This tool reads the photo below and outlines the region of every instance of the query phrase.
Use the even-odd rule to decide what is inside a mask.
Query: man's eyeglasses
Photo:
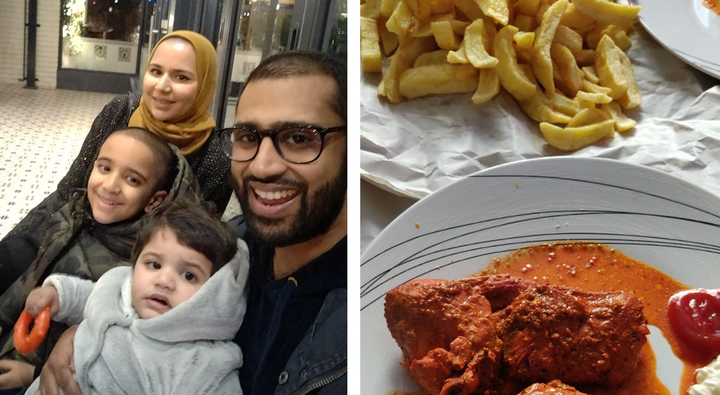
[[[233,161],[244,162],[252,160],[256,157],[263,138],[270,137],[278,153],[284,160],[296,164],[305,164],[315,161],[320,155],[324,147],[325,135],[329,133],[345,131],[347,127],[343,126],[328,128],[322,128],[310,126],[300,127],[291,127],[282,129],[266,131],[260,131],[242,126],[235,126],[220,131],[225,154]]]

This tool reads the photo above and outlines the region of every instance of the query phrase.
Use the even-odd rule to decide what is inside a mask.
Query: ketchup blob
[[[697,289],[677,293],[670,298],[668,309],[668,317],[671,327],[679,339],[680,348],[686,358],[692,362],[706,364],[720,354],[720,289]]]

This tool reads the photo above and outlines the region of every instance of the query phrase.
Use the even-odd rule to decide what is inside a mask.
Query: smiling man
[[[235,340],[243,349],[244,361],[240,376],[244,394],[296,393],[329,394],[347,393],[346,292],[347,283],[346,206],[346,73],[344,65],[326,55],[313,53],[296,52],[276,55],[265,60],[251,73],[238,103],[235,126],[222,132],[228,155],[232,160],[233,185],[244,215],[230,222],[250,246],[251,260],[248,307],[242,327]]]

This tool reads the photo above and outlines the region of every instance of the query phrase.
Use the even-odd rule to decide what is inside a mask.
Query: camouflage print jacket
[[[84,189],[72,193],[70,201],[51,217],[37,256],[30,266],[0,297],[0,324],[3,330],[2,337],[4,341],[0,354],[0,359],[8,358],[26,361],[36,365],[43,364],[55,343],[67,326],[53,322],[42,347],[24,357],[14,350],[12,329],[23,309],[26,298],[32,289],[40,285],[48,275],[55,273],[68,274],[95,281],[108,270],[121,265],[128,265],[132,248],[140,229],[142,214],[122,222],[105,225],[94,222]],[[198,194],[199,188],[191,169],[179,150],[173,147],[178,159],[177,172],[168,196],[162,204],[166,204],[187,193]]]

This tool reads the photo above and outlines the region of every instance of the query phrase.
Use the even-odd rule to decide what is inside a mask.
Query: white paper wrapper
[[[681,177],[720,195],[720,87],[718,80],[703,74],[687,65],[655,42],[637,23],[636,31],[631,34],[633,45],[628,51],[643,98],[642,106],[624,113],[639,122],[635,129],[569,154],[550,147],[542,137],[537,123],[526,116],[512,97],[504,90],[490,102],[475,106],[470,99],[472,94],[434,96],[407,101],[397,105],[379,100],[376,91],[381,75],[363,75],[361,86],[361,176],[388,191],[416,198],[420,198],[474,172],[503,163],[546,156],[569,155],[579,157],[606,157],[649,166]]]

